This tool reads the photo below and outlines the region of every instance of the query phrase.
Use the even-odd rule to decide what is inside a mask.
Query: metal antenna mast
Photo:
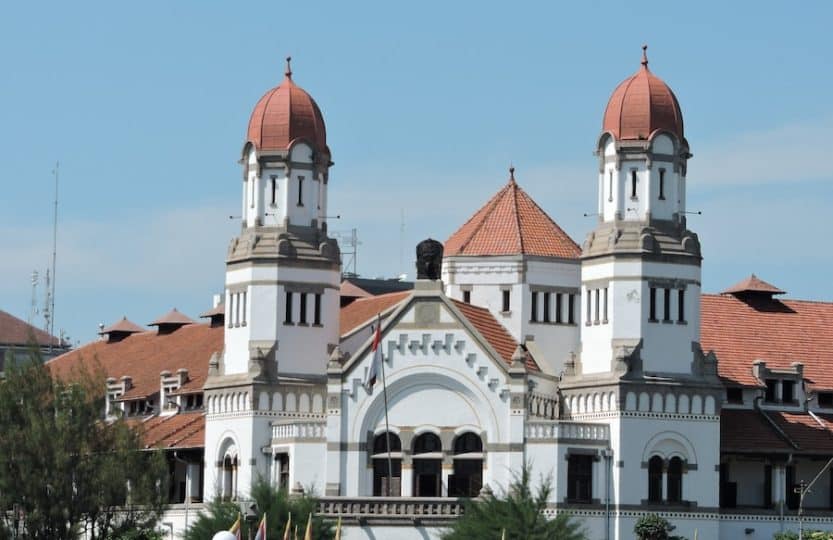
[[[51,289],[49,292],[50,298],[50,307],[49,332],[50,336],[54,336],[55,304],[56,261],[57,243],[57,229],[58,207],[58,193],[59,171],[59,163],[57,160],[53,172],[55,184],[53,220],[53,239],[52,262]],[[50,353],[52,349],[52,340],[50,340]]]
[[[39,276],[37,270],[33,270],[31,279],[32,291],[30,310],[29,317],[27,322],[31,325],[33,322],[38,312],[37,309],[37,287]]]

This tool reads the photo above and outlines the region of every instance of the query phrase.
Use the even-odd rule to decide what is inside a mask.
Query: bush
[[[686,540],[682,537],[678,536],[673,536],[670,534],[676,527],[665,519],[655,514],[650,514],[642,517],[637,521],[634,527],[634,532],[639,540]]]

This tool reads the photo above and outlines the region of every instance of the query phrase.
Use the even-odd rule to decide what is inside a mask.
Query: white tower
[[[650,71],[644,49],[641,68],[615,89],[605,111],[602,133],[598,141],[598,222],[583,246],[581,277],[580,351],[560,385],[566,416],[610,424],[612,445],[604,465],[613,484],[614,505],[635,505],[648,510],[718,506],[716,467],[719,463],[719,403],[722,392],[713,355],[704,355],[699,345],[700,323],[701,253],[697,235],[687,228],[685,216],[686,162],[691,156],[684,134],[681,108],[671,89]],[[620,537],[633,531],[633,519],[620,517],[615,525]],[[717,537],[717,531],[700,528],[701,536]]]
[[[206,432],[207,498],[218,492],[227,496],[244,496],[258,473],[268,478],[271,459],[260,450],[271,442],[273,412],[283,410],[275,397],[288,380],[294,387],[321,384],[326,380],[326,365],[330,351],[338,344],[340,263],[338,243],[327,236],[327,188],[329,168],[332,164],[323,118],[315,101],[293,81],[288,58],[284,81],[261,98],[252,112],[241,161],[243,171],[241,232],[230,244],[227,258],[225,304],[225,348],[222,355],[213,359],[205,387],[208,410]]]

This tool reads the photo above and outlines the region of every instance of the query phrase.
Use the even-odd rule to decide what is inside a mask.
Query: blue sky
[[[292,54],[295,81],[311,93],[323,110],[334,160],[330,184],[330,211],[343,217],[330,230],[359,229],[358,272],[368,276],[412,275],[413,245],[427,236],[444,239],[506,182],[508,164],[514,163],[518,181],[580,244],[594,222],[581,216],[595,207],[595,161],[592,154],[607,98],[618,83],[638,69],[641,43],[648,43],[651,69],[673,87],[683,109],[687,137],[694,155],[689,168],[689,209],[703,211],[688,222],[702,237],[704,290],[716,292],[754,272],[798,298],[833,300],[828,277],[833,260],[829,206],[833,198],[833,173],[828,163],[833,132],[833,42],[828,38],[833,2],[538,2],[254,2],[140,2],[20,2],[5,4],[0,17],[0,187],[0,308],[25,319],[29,311],[31,270],[46,271],[51,253],[52,167],[61,160],[56,322],[75,342],[93,340],[99,322],[110,323],[124,315],[143,325],[174,306],[195,318],[222,288],[226,246],[238,227],[227,218],[239,209],[239,156],[250,111],[260,96],[282,79],[284,56]]]

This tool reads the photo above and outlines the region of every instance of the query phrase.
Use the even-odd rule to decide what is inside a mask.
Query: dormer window
[[[821,392],[817,394],[817,398],[818,406],[821,407],[829,408],[833,407],[833,392]]]
[[[784,403],[792,403],[796,401],[795,390],[795,381],[789,380],[781,380],[782,393],[782,397],[781,401]]]

